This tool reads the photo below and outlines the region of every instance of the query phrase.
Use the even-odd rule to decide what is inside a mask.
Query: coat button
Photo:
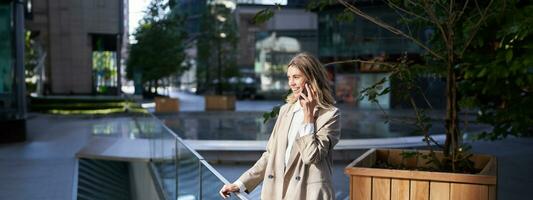
[[[296,176],[295,178],[298,182],[301,178],[300,176]]]
[[[273,179],[275,177],[272,175],[268,175],[269,180],[270,179]]]

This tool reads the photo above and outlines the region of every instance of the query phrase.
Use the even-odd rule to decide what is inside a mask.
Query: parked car
[[[230,83],[232,89],[235,93],[237,99],[256,99],[257,93],[258,82],[255,77],[249,76],[246,76],[242,77],[233,77],[229,79],[228,80],[229,85]]]

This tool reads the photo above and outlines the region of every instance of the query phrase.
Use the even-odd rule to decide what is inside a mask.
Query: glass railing
[[[146,114],[141,116],[135,117],[135,121],[139,134],[149,139],[150,151],[150,155],[153,169],[158,177],[158,185],[162,194],[165,199],[189,200],[220,199],[219,191],[223,185],[229,182],[200,155],[183,141],[180,137],[157,118],[151,114]],[[241,199],[245,200],[250,198],[245,194],[234,194],[228,199]]]
[[[183,139],[190,140],[249,140],[266,141],[270,136],[275,120],[270,120],[265,124],[263,120],[263,112],[257,112],[183,112],[157,115],[166,125]],[[360,109],[355,112],[342,112],[341,123],[350,126],[342,126],[341,131],[341,140],[360,139],[394,138],[401,137],[420,136],[415,125],[414,127],[414,113],[406,110],[387,110],[389,118],[385,117],[380,109]],[[427,113],[433,120],[433,125],[429,130],[429,134],[442,134],[445,130],[445,124],[439,120],[444,115],[440,113]],[[491,128],[485,125],[476,123],[468,123],[468,126],[461,124],[461,126],[466,132],[475,133],[481,132]],[[355,109],[352,107],[340,108],[343,109]]]

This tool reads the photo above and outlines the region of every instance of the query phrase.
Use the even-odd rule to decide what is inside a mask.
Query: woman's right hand
[[[228,198],[230,195],[230,193],[238,192],[240,189],[237,184],[231,183],[233,184],[225,184],[222,188],[219,193],[224,199]]]

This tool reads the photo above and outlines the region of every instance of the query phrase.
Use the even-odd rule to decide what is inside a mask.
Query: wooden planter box
[[[466,174],[439,172],[370,168],[378,160],[399,164],[402,160],[401,152],[408,151],[412,152],[412,150],[386,149],[371,149],[355,160],[345,168],[345,172],[350,178],[350,199],[355,200],[495,200],[497,188],[497,161],[494,156],[482,155],[475,155],[471,157],[474,162],[477,169],[482,169],[480,173],[476,174]],[[412,158],[403,160],[404,164],[412,166],[423,166],[426,160],[420,158]],[[425,154],[429,151],[417,151]],[[442,156],[442,152],[438,155]]]
[[[205,107],[207,111],[211,111],[216,110],[220,111],[223,110],[235,110],[235,105],[236,97],[233,95],[206,95],[205,98]]]
[[[179,101],[177,98],[159,97],[155,97],[155,112],[161,113],[162,112],[178,112],[179,110]]]

